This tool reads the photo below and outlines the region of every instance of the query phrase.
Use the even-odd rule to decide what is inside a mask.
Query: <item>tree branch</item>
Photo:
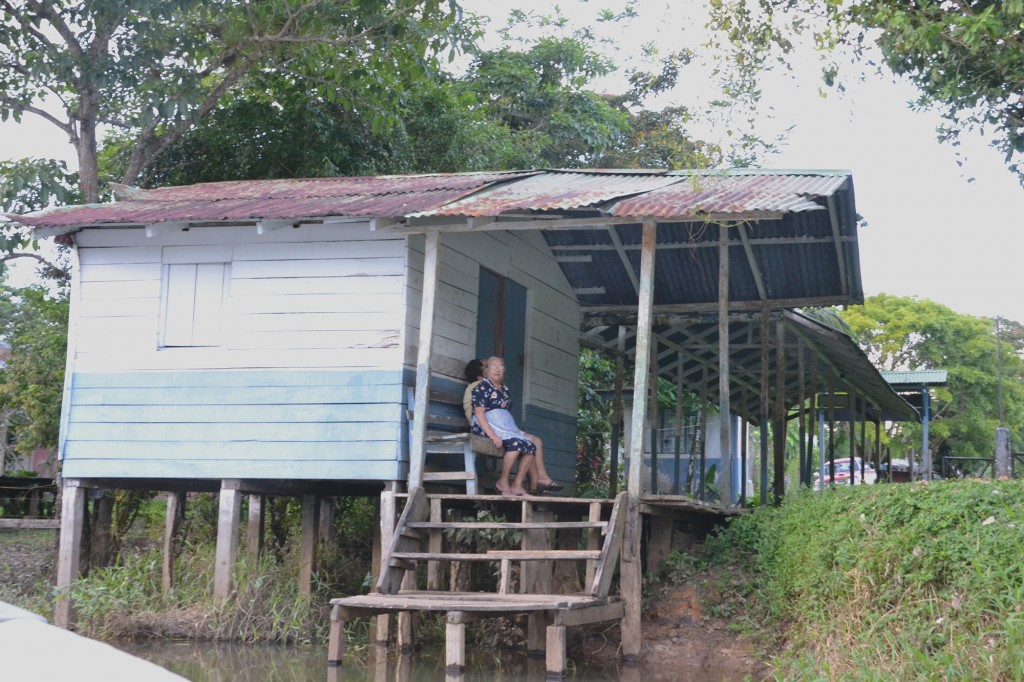
[[[26,5],[32,9],[39,17],[44,18],[49,22],[63,39],[67,45],[70,52],[77,59],[83,55],[83,49],[81,45],[78,41],[78,38],[61,16],[56,12],[51,2],[42,2],[38,0],[27,0]]]
[[[62,121],[46,111],[30,105],[25,104],[13,98],[5,96],[0,96],[0,103],[19,113],[30,113],[41,117],[59,128],[71,138],[75,138],[75,132],[73,128],[69,123]]]
[[[44,34],[34,27],[30,21],[21,13],[21,9],[15,6],[7,0],[3,0],[0,5],[7,12],[19,23],[21,30],[31,35],[43,45],[48,48],[54,48],[53,43]]]
[[[20,258],[26,258],[35,259],[45,266],[54,270],[63,272],[62,268],[43,257],[35,253],[27,252],[13,252],[8,254],[0,256],[0,264]]]

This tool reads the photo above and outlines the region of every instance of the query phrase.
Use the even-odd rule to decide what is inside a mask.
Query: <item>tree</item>
[[[68,299],[66,288],[53,293],[46,287],[37,285],[20,289],[0,286],[0,334],[11,346],[11,356],[0,375],[0,406],[14,416],[12,430],[16,437],[15,451],[28,455],[39,447],[50,449],[57,446],[59,429],[67,339]]]
[[[354,111],[324,99],[287,79],[252,78],[234,98],[218,106],[210,115],[154,159],[141,179],[141,186],[179,185],[224,180],[471,171],[531,167],[540,160],[529,140],[487,116],[472,94],[447,77],[425,75],[422,80],[404,85],[387,128],[374,129],[372,112]],[[100,152],[103,165],[118,174],[128,164],[133,142],[129,140],[113,140]]]
[[[961,131],[973,129],[995,129],[993,145],[1002,152],[1009,167],[1024,182],[1024,3],[1020,0],[972,0],[905,2],[898,0],[854,0],[845,3],[823,0],[717,0],[712,5],[711,27],[735,50],[730,62],[737,66],[737,82],[745,83],[737,91],[755,93],[754,82],[762,70],[775,60],[784,61],[801,33],[809,33],[820,50],[829,56],[822,71],[826,85],[841,87],[836,48],[852,47],[854,63],[861,62],[868,45],[877,44],[890,71],[909,78],[920,91],[917,107],[938,107],[948,123],[938,130],[940,138],[956,144]]]
[[[988,457],[994,452],[994,429],[999,426],[998,391],[999,378],[995,330],[993,321],[956,312],[945,306],[928,300],[879,294],[868,298],[863,305],[846,308],[841,314],[853,331],[853,336],[877,366],[889,370],[944,369],[948,371],[948,386],[935,388],[930,432],[932,444],[940,456],[947,454],[975,457]],[[1003,352],[1002,364],[1005,423],[1020,437],[1019,425],[1024,417],[1024,364],[1016,353]],[[920,426],[902,425],[901,433],[905,447],[920,443]]]
[[[61,161],[38,159],[22,159],[15,161],[0,161],[0,212],[23,213],[39,210],[53,204],[69,204],[78,202],[77,174],[68,171],[66,164]],[[43,276],[65,281],[71,276],[65,263],[52,262],[38,253],[37,246],[25,231],[18,229],[0,215],[0,282],[4,272],[4,264],[18,258],[29,258],[39,261],[44,267]]]
[[[384,125],[394,86],[433,67],[439,52],[462,45],[473,24],[460,21],[462,12],[454,2],[423,0],[259,0],[243,3],[219,0],[0,0],[0,117],[20,119],[25,113],[42,117],[65,133],[78,152],[81,199],[91,203],[99,200],[98,131],[101,124],[134,141],[121,181],[131,184],[152,160],[214,109],[246,75],[257,73],[285,74],[326,99],[352,109],[362,107],[377,114],[378,125]],[[58,102],[60,113],[52,113],[46,105]]]

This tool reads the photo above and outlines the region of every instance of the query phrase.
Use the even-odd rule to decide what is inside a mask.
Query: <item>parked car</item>
[[[830,462],[826,460],[824,465],[823,479],[826,486],[832,483],[836,485],[850,485],[851,469],[851,458],[834,459],[835,470],[834,481],[831,475]],[[873,484],[877,482],[877,473],[869,462],[866,467],[860,457],[853,458],[854,479],[853,484],[858,486],[862,483]],[[814,471],[813,476],[813,489],[818,490],[822,487],[819,478],[819,471]]]

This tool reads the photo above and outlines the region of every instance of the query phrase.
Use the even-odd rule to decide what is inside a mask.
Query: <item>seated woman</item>
[[[520,496],[526,493],[522,484],[528,474],[533,486],[531,492],[537,494],[561,490],[562,486],[551,478],[544,467],[542,441],[538,438],[519,429],[509,411],[511,400],[507,386],[502,383],[505,367],[501,357],[490,357],[483,367],[483,378],[472,390],[472,429],[474,434],[489,438],[497,447],[505,450],[502,472],[496,484],[498,491],[505,496]],[[523,457],[515,479],[510,483],[511,468],[522,453]],[[475,368],[467,365],[467,379],[473,380],[470,374]]]

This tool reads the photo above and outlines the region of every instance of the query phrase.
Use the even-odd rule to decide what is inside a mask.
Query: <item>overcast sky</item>
[[[962,147],[967,160],[958,168],[953,148],[936,142],[937,114],[911,111],[905,103],[915,94],[911,86],[876,77],[850,85],[845,97],[818,95],[817,57],[808,51],[794,60],[795,78],[772,78],[765,80],[764,116],[758,121],[759,132],[766,137],[791,127],[784,151],[764,165],[781,169],[850,169],[853,173],[858,211],[869,223],[859,234],[864,289],[868,295],[880,292],[929,298],[969,314],[1006,317],[1024,322],[1024,288],[1020,264],[1024,255],[1024,190],[980,134],[967,137]],[[601,7],[622,4],[617,0],[607,0],[606,4],[565,2],[565,13],[579,23],[589,23],[614,39],[615,60],[626,65],[639,57],[641,44],[653,41],[664,51],[700,45],[703,2],[638,1],[639,18],[605,28],[591,21]],[[68,159],[74,166],[74,152],[56,128],[36,122],[0,125],[0,158],[31,156]],[[663,102],[699,107],[699,99],[710,96],[707,80],[697,68],[685,71],[678,92],[668,95]],[[468,9],[495,17],[492,29],[503,23],[509,7],[549,11],[550,4],[507,0],[466,0]],[[722,125],[701,131],[708,138],[723,134]],[[604,88],[619,88],[613,79]]]

